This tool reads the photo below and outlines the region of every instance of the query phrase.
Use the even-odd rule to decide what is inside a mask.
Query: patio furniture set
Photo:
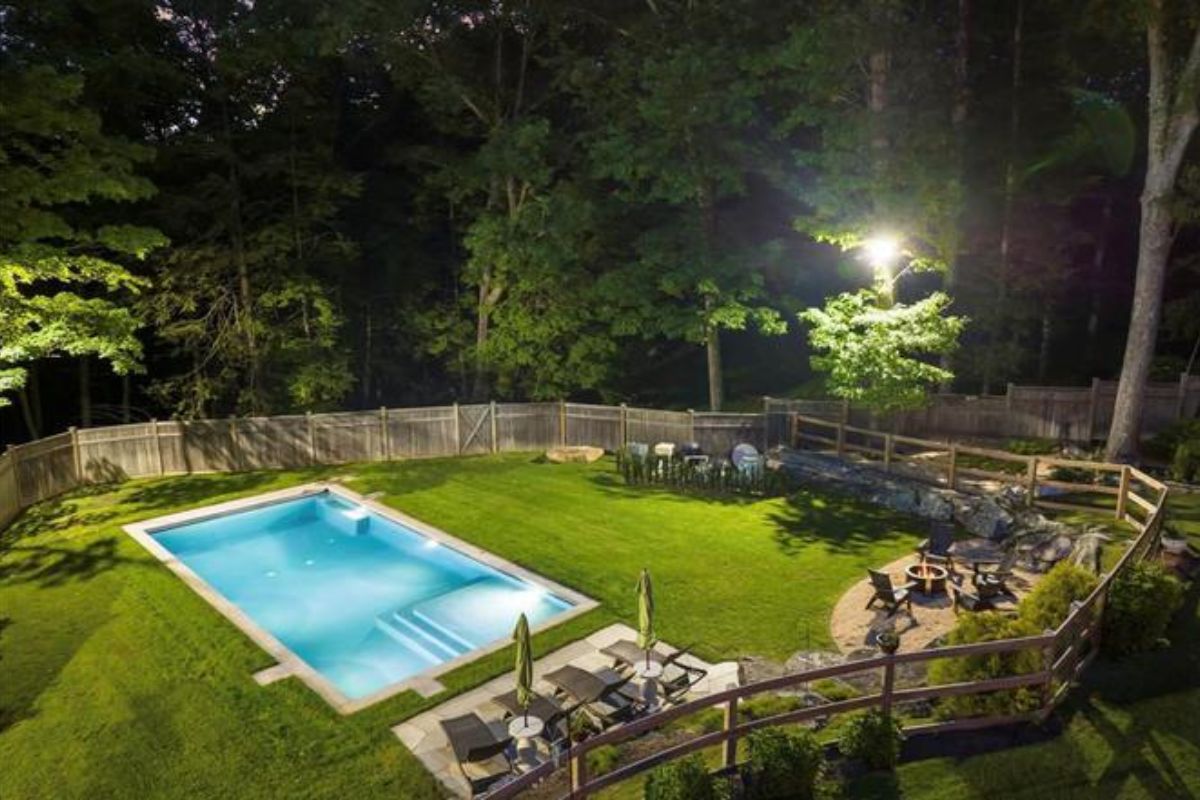
[[[540,760],[560,757],[570,746],[573,716],[579,713],[589,726],[602,731],[681,701],[691,687],[707,675],[707,670],[683,661],[689,650],[685,647],[666,656],[656,650],[645,651],[630,640],[621,640],[599,651],[612,660],[612,666],[593,671],[569,664],[542,675],[542,680],[553,689],[549,694],[536,694],[527,709],[520,706],[515,689],[492,698],[491,702],[502,710],[505,735],[498,735],[476,711],[440,722],[461,771],[475,794],[481,793],[511,777],[536,767]]]
[[[986,539],[954,540],[954,529],[951,523],[935,523],[930,537],[919,544],[917,550],[920,561],[905,568],[906,583],[896,585],[889,574],[874,570],[867,570],[874,592],[866,607],[870,610],[878,601],[891,617],[903,607],[911,617],[913,592],[930,597],[949,593],[956,614],[963,608],[972,611],[991,610],[999,598],[1016,598],[1009,585],[1018,555],[1015,549],[1006,550]],[[958,568],[959,563],[971,566],[969,580]]]

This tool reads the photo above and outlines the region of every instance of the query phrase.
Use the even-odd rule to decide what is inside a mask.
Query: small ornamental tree
[[[919,407],[924,402],[928,388],[953,378],[953,374],[935,363],[940,356],[954,350],[967,319],[946,314],[951,301],[948,295],[938,291],[913,304],[896,304],[886,308],[879,307],[875,293],[868,289],[827,298],[824,308],[810,308],[800,313],[799,318],[809,325],[809,344],[816,352],[811,361],[814,370],[826,373],[827,386],[834,395],[863,404],[876,411],[883,412]]]

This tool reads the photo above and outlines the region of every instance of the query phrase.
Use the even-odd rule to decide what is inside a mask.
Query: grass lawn
[[[827,616],[840,594],[871,566],[886,563],[909,551],[925,527],[920,522],[834,497],[803,492],[787,500],[719,501],[623,487],[607,461],[593,466],[539,464],[519,455],[139,481],[77,493],[31,510],[0,537],[0,798],[251,798],[436,797],[439,789],[387,728],[434,703],[407,692],[350,717],[340,717],[295,679],[260,688],[249,676],[270,663],[266,655],[120,530],[130,522],[323,477],[343,476],[357,492],[384,492],[384,502],[600,600],[603,607],[536,637],[535,648],[544,652],[619,618],[633,619],[636,570],[647,565],[655,576],[662,638],[675,643],[693,643],[709,659],[755,653],[778,658],[800,648],[828,645]],[[460,691],[508,668],[512,656],[505,650],[446,676],[449,691]]]
[[[852,786],[849,794],[855,798],[922,800],[983,800],[987,798],[1046,798],[1179,800],[1200,797],[1200,584],[1193,584],[1170,633],[1171,647],[1119,661],[1097,660],[1062,711],[1064,734],[1044,743],[959,760],[937,759],[902,765],[895,778],[874,776]],[[1172,495],[1167,524],[1200,546],[1200,494]]]

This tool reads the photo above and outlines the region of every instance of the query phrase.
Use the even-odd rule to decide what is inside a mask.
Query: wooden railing
[[[888,468],[899,462],[914,463],[931,479],[954,487],[962,476],[980,476],[1026,486],[1032,499],[1040,486],[1116,498],[1115,514],[1120,521],[1130,524],[1138,534],[1111,571],[1106,572],[1090,595],[1075,607],[1057,629],[1036,636],[889,654],[779,677],[728,689],[666,709],[577,743],[566,754],[565,768],[550,760],[487,794],[487,800],[504,800],[515,797],[553,775],[559,768],[569,770],[570,792],[562,797],[582,800],[605,788],[634,777],[667,762],[706,749],[720,747],[722,769],[738,767],[738,742],[743,736],[761,728],[805,723],[861,709],[878,708],[888,711],[899,704],[1022,689],[1032,689],[1039,699],[1036,708],[1024,713],[998,716],[968,717],[904,726],[907,734],[969,730],[1045,720],[1063,700],[1098,653],[1105,604],[1113,581],[1132,563],[1155,555],[1165,517],[1166,485],[1130,466],[1015,454],[889,434],[813,418],[793,416],[793,442],[817,442],[841,455],[853,453],[875,458]],[[1036,652],[1040,668],[1029,673],[952,684],[895,688],[896,666],[962,657],[1021,652]],[[696,735],[594,778],[587,773],[588,754],[600,747],[617,744],[717,706],[723,710],[722,729]],[[739,705],[756,696],[803,687],[815,681],[858,675],[882,671],[879,691],[872,694],[754,719],[741,719]],[[1063,466],[1119,476],[1117,486],[1050,480],[1038,475],[1038,465]],[[1018,465],[1016,472],[963,467],[957,460],[965,454]],[[932,468],[928,466],[930,452],[947,456],[945,461]],[[1087,505],[1054,503],[1055,507],[1095,509]],[[852,441],[856,435],[878,442]],[[921,452],[901,452],[910,447]]]

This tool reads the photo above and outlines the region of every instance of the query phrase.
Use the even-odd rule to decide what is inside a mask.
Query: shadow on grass
[[[816,493],[802,490],[790,496],[783,512],[771,514],[770,518],[778,527],[775,537],[780,549],[787,555],[796,555],[813,546],[822,546],[830,552],[849,553],[860,552],[880,542],[900,539],[907,534],[917,537],[928,523],[916,517],[908,517],[831,492]]]
[[[123,498],[123,502],[137,505],[147,512],[167,508],[174,510],[197,504],[214,496],[250,491],[273,481],[277,473],[269,471],[247,472],[177,476],[154,481],[130,490]],[[315,480],[327,470],[313,469],[312,475]]]
[[[42,587],[56,587],[69,583],[89,580],[104,572],[123,564],[146,565],[154,563],[152,559],[134,559],[119,555],[117,538],[111,536],[95,540],[80,548],[46,545],[27,545],[11,544],[0,549],[0,554],[6,558],[0,565],[0,583],[35,583]]]

